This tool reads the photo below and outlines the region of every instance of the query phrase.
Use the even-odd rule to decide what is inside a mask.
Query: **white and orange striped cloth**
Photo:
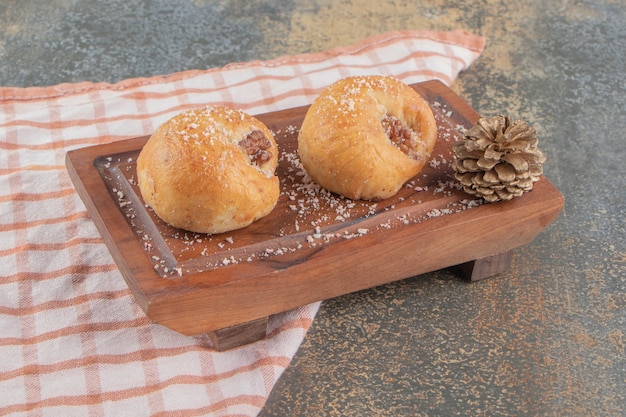
[[[484,46],[484,39],[463,31],[444,32],[404,31],[375,36],[358,44],[321,53],[283,57],[269,61],[234,64],[218,69],[189,71],[166,76],[126,80],[117,84],[91,83],[66,84],[43,88],[0,88],[0,416],[62,416],[148,416],[257,416],[282,371],[287,367],[316,315],[319,302],[271,318],[267,339],[226,352],[215,352],[206,337],[186,337],[151,322],[137,305],[71,183],[63,163],[67,150],[149,134],[163,121],[182,110],[210,103],[232,105],[253,114],[309,104],[322,88],[341,77],[373,73],[393,75],[410,84],[435,78],[449,84],[480,55]]]

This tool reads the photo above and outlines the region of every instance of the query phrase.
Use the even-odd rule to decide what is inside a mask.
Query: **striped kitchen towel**
[[[206,336],[187,337],[150,321],[133,298],[71,182],[63,164],[67,150],[150,134],[157,126],[178,112],[210,103],[229,105],[256,114],[309,104],[324,86],[348,75],[391,74],[410,84],[436,78],[448,84],[481,55],[484,39],[463,31],[441,32],[405,31],[383,34],[351,46],[318,53],[282,57],[274,60],[239,63],[216,69],[187,71],[170,75],[126,80],[115,84],[95,83],[62,84],[50,87],[16,88],[0,87],[0,415],[116,416],[125,415],[141,416],[258,415],[274,385],[300,345],[318,310],[319,302],[271,317],[265,340],[224,352],[215,352]]]

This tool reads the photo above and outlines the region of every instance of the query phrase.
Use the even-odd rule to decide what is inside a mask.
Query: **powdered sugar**
[[[454,112],[444,103],[434,103],[432,107],[438,127],[438,143],[427,165],[421,173],[407,182],[395,197],[381,201],[354,201],[329,192],[314,182],[303,168],[297,153],[297,136],[300,128],[295,124],[273,126],[273,133],[279,145],[279,166],[277,172],[281,185],[281,193],[278,204],[272,213],[245,228],[221,235],[208,235],[188,232],[165,225],[142,202],[135,178],[134,164],[136,153],[102,157],[98,167],[117,205],[140,240],[142,248],[156,271],[164,277],[175,277],[237,265],[268,261],[288,264],[321,248],[357,239],[370,239],[381,233],[388,233],[466,210],[481,204],[481,200],[471,200],[461,191],[451,172],[451,144],[462,137],[463,125],[453,120]]]

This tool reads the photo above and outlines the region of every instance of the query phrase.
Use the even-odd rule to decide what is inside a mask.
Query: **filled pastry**
[[[158,127],[141,151],[137,161],[138,186],[145,203],[153,209],[157,216],[170,225],[190,231],[204,233],[219,233],[242,228],[271,212],[276,205],[280,192],[279,181],[275,174],[278,158],[277,145],[271,132],[262,122],[244,112],[221,106],[210,106],[188,111],[177,115]]]
[[[298,153],[304,168],[311,178],[326,189],[352,199],[381,200],[395,195],[405,182],[419,173],[429,158],[437,138],[436,122],[429,104],[412,88],[395,78],[387,76],[357,76],[340,80],[327,87],[314,101],[305,116],[298,138]]]

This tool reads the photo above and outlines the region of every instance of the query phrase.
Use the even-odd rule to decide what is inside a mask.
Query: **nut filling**
[[[258,166],[267,162],[272,158],[272,154],[270,150],[271,146],[271,142],[267,139],[262,131],[258,130],[253,130],[242,140],[237,144],[245,149],[250,158],[252,164]]]
[[[393,116],[387,115],[381,122],[384,130],[390,141],[409,157],[415,160],[421,160],[421,155],[416,150],[418,142],[417,139],[417,133],[413,130],[405,125],[397,118]]]

